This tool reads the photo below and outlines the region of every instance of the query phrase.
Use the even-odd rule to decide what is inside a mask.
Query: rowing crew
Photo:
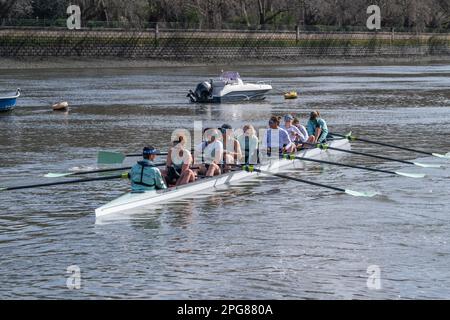
[[[216,176],[231,171],[234,165],[242,163],[251,164],[261,163],[261,156],[278,156],[284,153],[294,153],[300,148],[307,148],[314,144],[326,142],[328,134],[327,124],[320,116],[318,110],[311,113],[306,127],[300,124],[299,120],[288,114],[284,116],[284,125],[280,127],[281,117],[272,116],[268,122],[269,128],[265,129],[263,138],[260,142],[253,126],[248,124],[243,127],[242,133],[236,137],[232,127],[226,123],[217,129],[211,128],[204,129],[204,139],[195,149],[196,160],[186,146],[187,140],[185,135],[178,134],[167,154],[166,169],[160,171],[155,164],[155,160],[160,151],[153,147],[144,147],[143,152],[143,159],[135,164],[131,169],[128,175],[131,181],[132,191],[137,192],[164,189],[168,186],[177,186],[194,182],[201,176],[208,177]]]

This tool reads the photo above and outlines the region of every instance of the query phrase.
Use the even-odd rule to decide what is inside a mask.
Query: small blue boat
[[[5,97],[0,97],[0,112],[4,112],[12,110],[16,105],[16,101],[19,96],[20,96],[21,90],[19,89],[17,89],[16,94],[15,96]]]

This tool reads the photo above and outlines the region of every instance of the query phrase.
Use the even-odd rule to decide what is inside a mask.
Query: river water
[[[375,199],[357,198],[279,178],[263,178],[226,187],[148,210],[142,214],[95,224],[94,210],[127,190],[127,181],[98,182],[0,193],[0,298],[111,298],[176,299],[206,298],[303,299],[379,299],[450,298],[450,243],[449,161],[408,152],[355,142],[354,150],[431,163],[448,164],[444,169],[425,169],[358,156],[340,155],[337,159],[342,162],[407,172],[426,172],[429,176],[419,180],[330,166],[308,165],[306,170],[286,173],[339,187],[381,192]],[[195,106],[186,101],[186,92],[202,80],[214,77],[225,66],[134,69],[3,70],[0,82],[0,96],[21,87],[23,95],[13,113],[0,115],[0,186],[10,186],[46,181],[42,174],[96,166],[97,150],[139,151],[147,143],[166,150],[172,130],[179,128],[193,129],[193,120],[202,121],[205,126],[218,126],[225,122],[238,126],[248,122],[262,128],[271,114],[293,113],[305,119],[310,110],[319,109],[333,131],[342,133],[352,131],[359,136],[442,153],[450,151],[450,65],[330,66],[234,66],[247,81],[268,80],[278,89],[301,91],[299,100],[286,101],[274,90],[265,102],[257,103]],[[79,266],[81,280],[80,289],[67,288],[68,266]],[[72,105],[69,113],[53,113],[48,105],[65,99]],[[368,286],[368,270],[375,270],[381,281]]]

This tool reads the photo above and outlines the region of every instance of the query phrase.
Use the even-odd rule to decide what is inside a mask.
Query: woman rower
[[[191,164],[193,163],[193,159],[190,151],[186,147],[186,136],[179,134],[173,144],[173,146],[169,150],[167,155],[166,164],[167,169],[166,172],[166,179],[169,185],[175,185],[177,186],[189,183],[195,181],[196,177],[194,171],[190,169]]]
[[[256,132],[253,126],[249,124],[245,124],[243,128],[243,134],[238,137],[239,142],[244,151],[244,164],[258,164],[259,154],[258,155],[259,142],[257,135],[256,137]]]
[[[240,142],[234,137],[234,132],[231,126],[232,125],[224,124],[219,129],[222,134],[223,148],[224,150],[223,155],[224,171],[227,171],[231,168],[226,164],[235,164],[239,163],[242,159],[242,154]]]
[[[200,144],[196,146],[196,151],[201,154],[201,163],[199,166],[199,174],[204,175],[208,177],[216,176],[221,174],[221,169],[219,165],[222,163],[223,151],[223,145],[221,141],[221,135],[217,129],[205,129],[204,133],[204,137],[205,141]]]
[[[278,117],[274,116],[269,119],[269,128],[265,132],[262,142],[263,148],[266,149],[267,156],[271,157],[272,156],[276,157],[282,154],[287,153],[292,153],[296,151],[296,146],[292,141],[290,137],[288,132],[284,129],[279,127],[280,122]]]
[[[319,111],[314,111],[310,113],[310,118],[307,124],[307,130],[309,135],[314,135],[315,137],[314,143],[325,143],[328,135],[328,130],[326,122],[320,116],[320,115]]]
[[[292,120],[292,126],[297,128],[299,132],[299,136],[297,138],[295,142],[299,145],[306,144],[306,146],[301,146],[307,148],[311,146],[309,145],[315,143],[315,136],[313,135],[309,135],[307,130],[305,126],[301,125],[299,119],[294,117]],[[288,125],[286,122],[286,126]]]

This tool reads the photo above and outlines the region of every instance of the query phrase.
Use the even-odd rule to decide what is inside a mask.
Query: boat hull
[[[8,111],[13,110],[16,105],[17,98],[0,98],[0,112],[4,112]]]
[[[17,89],[16,95],[15,96],[5,97],[0,97],[0,112],[4,112],[13,110],[16,105],[17,101],[17,99],[20,95],[20,89]]]
[[[272,89],[266,89],[262,90],[240,91],[235,91],[229,92],[225,94],[214,95],[209,97],[205,99],[201,99],[193,97],[190,97],[190,101],[194,103],[232,103],[239,102],[260,101],[265,100],[266,96],[265,95]]]
[[[236,102],[257,101],[261,101],[265,99],[265,95],[271,90],[269,88],[268,90],[250,91],[236,91],[225,94],[227,95],[219,96],[213,96],[212,100],[209,102],[216,103],[229,103]]]
[[[142,193],[128,193],[95,210],[96,218],[99,219],[109,215],[120,214],[132,214],[134,209],[146,207],[147,208],[154,204],[166,202],[175,199],[180,199],[188,195],[205,190],[211,190],[218,186],[245,179],[252,179],[259,176],[259,173],[252,173],[244,171],[235,171],[229,173],[214,177],[202,179],[186,185],[155,191],[150,191]],[[278,169],[299,169],[304,167],[304,162],[297,160],[274,159],[265,164],[257,167],[262,170],[267,171],[275,171]],[[334,151],[325,151],[317,148],[300,151],[297,155],[301,157],[318,158],[324,158]],[[350,149],[350,144],[347,139],[338,139],[330,142],[330,146],[346,149]]]

